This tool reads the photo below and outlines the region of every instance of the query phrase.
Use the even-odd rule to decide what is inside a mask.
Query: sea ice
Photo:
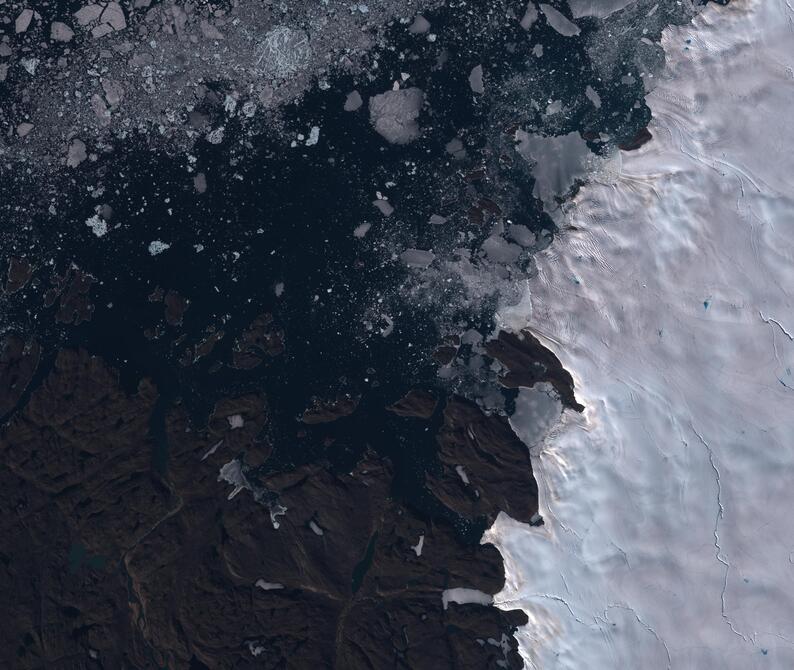
[[[407,88],[387,91],[371,98],[369,102],[370,120],[376,131],[389,142],[395,144],[407,144],[420,136],[420,130],[417,120],[421,108],[424,102],[424,93],[419,88]]]
[[[561,35],[567,37],[576,36],[581,32],[579,27],[574,23],[565,17],[561,12],[550,5],[542,3],[539,6],[550,26]]]

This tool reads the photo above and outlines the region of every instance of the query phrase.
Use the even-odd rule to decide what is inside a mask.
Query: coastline
[[[519,632],[526,667],[591,668],[638,667],[702,668],[792,667],[794,600],[779,588],[790,576],[793,534],[784,514],[793,501],[784,483],[794,470],[794,456],[785,452],[786,436],[792,430],[790,368],[794,358],[789,287],[794,234],[785,228],[794,208],[791,158],[784,153],[785,124],[776,112],[794,100],[790,80],[794,54],[786,45],[792,18],[786,3],[734,2],[727,6],[709,4],[689,25],[665,29],[666,69],[646,99],[654,114],[649,128],[655,139],[634,153],[623,153],[620,174],[600,174],[580,191],[567,218],[572,227],[538,259],[539,275],[531,284],[533,323],[573,377],[586,413],[580,420],[570,413],[532,453],[545,525],[529,529],[502,515],[486,535],[504,555],[508,584],[495,602],[526,610],[531,623]]]

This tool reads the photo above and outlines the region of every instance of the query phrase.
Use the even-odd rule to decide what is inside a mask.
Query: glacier
[[[601,165],[569,206],[563,232],[538,258],[538,276],[530,282],[532,329],[575,377],[577,397],[588,407],[582,416],[569,412],[539,440],[529,412],[517,412],[511,420],[516,431],[531,447],[545,524],[533,528],[501,515],[483,540],[496,543],[505,558],[507,583],[494,602],[505,608],[523,607],[531,622],[519,631],[525,666],[540,669],[788,669],[794,667],[794,388],[794,147],[788,114],[794,106],[794,11],[788,0],[733,0],[727,7],[711,3],[688,25],[668,28],[662,36],[667,65],[648,94],[653,142]]]

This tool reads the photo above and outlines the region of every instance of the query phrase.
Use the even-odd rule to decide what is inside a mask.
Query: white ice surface
[[[242,428],[245,424],[244,418],[239,414],[234,414],[226,417],[229,425],[232,430]]]
[[[106,234],[108,230],[107,226],[107,222],[98,215],[96,214],[86,219],[86,225],[91,228],[92,232],[98,237],[102,237]]]
[[[569,5],[574,19],[590,16],[603,19],[615,12],[620,10],[631,4],[635,0],[569,0]]]
[[[624,156],[621,171],[600,175],[581,191],[569,216],[576,229],[568,230],[538,259],[539,277],[532,282],[533,326],[575,377],[577,397],[588,407],[583,417],[571,413],[532,451],[545,525],[531,528],[501,515],[486,538],[497,543],[506,559],[507,585],[494,600],[505,608],[524,607],[531,621],[519,634],[527,667],[566,670],[644,669],[741,670],[794,668],[794,320],[794,150],[790,118],[794,103],[794,13],[786,0],[733,0],[726,8],[710,3],[691,25],[665,31],[663,43],[669,61],[648,101],[653,110],[652,142]],[[520,434],[530,427],[518,417],[513,423]]]
[[[550,5],[542,3],[538,5],[546,17],[547,21],[552,28],[560,34],[567,37],[578,35],[580,31],[579,27],[564,16],[561,12]]]
[[[277,590],[285,588],[282,584],[273,582],[267,582],[266,580],[259,578],[254,585],[266,591],[271,590]]]

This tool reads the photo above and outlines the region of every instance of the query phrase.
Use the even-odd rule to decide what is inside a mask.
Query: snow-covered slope
[[[794,374],[794,138],[790,118],[794,103],[794,12],[786,0],[733,0],[727,8],[711,4],[691,24],[664,33],[667,69],[648,99],[653,111],[652,142],[624,157],[620,173],[602,174],[581,192],[569,220],[577,228],[566,233],[539,259],[540,277],[532,283],[532,324],[576,378],[578,398],[588,407],[584,417],[570,415],[533,451],[546,525],[533,529],[501,516],[488,536],[505,554],[509,583],[495,601],[526,609],[532,619],[522,634],[528,667],[555,669],[794,669]],[[518,413],[515,428],[531,438]]]

